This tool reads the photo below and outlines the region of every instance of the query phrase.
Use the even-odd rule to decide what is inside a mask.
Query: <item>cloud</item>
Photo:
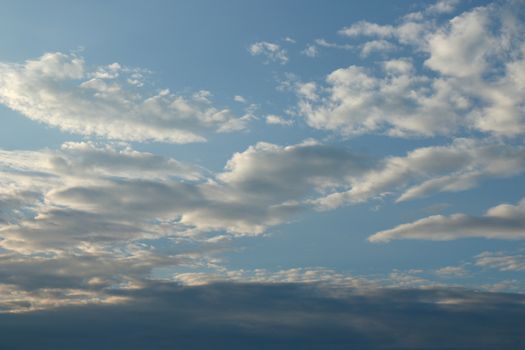
[[[435,4],[428,6],[425,10],[426,12],[440,14],[445,13],[449,13],[455,10],[455,9],[459,2],[459,0],[440,0],[435,2]]]
[[[216,283],[247,283],[270,284],[309,284],[317,286],[324,289],[346,290],[350,289],[369,290],[382,287],[381,283],[378,281],[335,271],[330,269],[317,267],[319,268],[293,268],[284,270],[274,271],[264,269],[248,270],[233,270],[221,269],[211,272],[194,272],[174,273],[168,280],[180,283],[185,286],[195,286],[208,285]]]
[[[322,39],[316,39],[311,43],[307,44],[304,50],[301,51],[302,54],[308,57],[313,58],[318,57],[320,53],[320,48],[326,48],[342,50],[351,50],[355,48],[354,45],[343,43],[331,42],[321,38]]]
[[[458,266],[445,266],[447,267],[440,268],[436,270],[436,274],[443,277],[460,277],[466,275],[466,271],[464,267]]]
[[[368,167],[367,160],[348,151],[309,141],[301,144],[283,147],[267,143],[259,143],[233,155],[222,173],[214,174],[204,169],[148,153],[135,151],[126,144],[65,143],[59,151],[2,151],[0,166],[3,189],[0,193],[0,201],[3,205],[0,246],[10,251],[21,253],[45,252],[53,254],[80,246],[88,242],[105,248],[141,239],[153,239],[169,235],[182,235],[189,230],[200,232],[216,231],[234,234],[261,234],[268,227],[286,222],[309,206],[304,200],[342,184],[341,179],[361,173]]]
[[[336,191],[315,201],[322,208],[333,208],[348,202],[353,203],[366,201],[377,196],[397,195],[397,202],[416,199],[440,192],[454,192],[466,190],[474,187],[487,178],[501,178],[513,176],[522,173],[525,169],[525,151],[524,146],[508,144],[495,140],[462,139],[458,138],[448,145],[423,147],[410,151],[404,156],[390,156],[378,161],[366,172],[359,176],[354,177],[350,180],[349,191]]]
[[[366,21],[359,21],[351,26],[343,28],[338,32],[342,35],[350,37],[365,36],[374,36],[382,38],[388,37],[394,35],[395,31],[394,27],[390,25],[381,25],[373,23]]]
[[[314,45],[309,45],[301,52],[305,55],[312,58],[317,57],[319,53],[317,47]]]
[[[471,216],[463,214],[454,214],[449,216],[437,215],[424,218],[411,223],[403,224],[391,229],[379,232],[369,237],[369,241],[374,242],[386,242],[395,239],[449,240],[472,237],[480,237],[490,239],[494,239],[517,240],[525,238],[525,199],[522,199],[517,205],[503,204],[497,206],[489,209],[483,216]]]
[[[117,63],[104,67],[88,68],[83,58],[76,55],[56,52],[45,54],[39,58],[21,63],[0,63],[0,102],[10,108],[33,120],[59,128],[64,131],[84,135],[102,137],[108,139],[130,141],[157,141],[174,143],[205,142],[205,134],[212,132],[229,132],[246,128],[247,118],[235,116],[228,108],[218,109],[212,105],[210,92],[199,91],[190,96],[177,95],[166,89],[158,92],[145,91],[143,80],[144,76],[141,70],[125,68]]]
[[[312,128],[333,131],[346,137],[356,135],[374,133],[397,137],[432,137],[438,135],[455,136],[472,130],[498,136],[514,137],[525,133],[525,118],[523,112],[523,97],[525,93],[525,86],[520,78],[525,75],[524,42],[525,28],[518,18],[524,9],[516,2],[497,3],[478,7],[460,14],[447,21],[432,17],[437,14],[451,11],[453,2],[439,2],[421,13],[403,18],[396,26],[360,22],[342,29],[341,33],[349,38],[370,37],[374,40],[360,44],[363,57],[378,50],[385,54],[410,50],[423,57],[423,65],[400,56],[389,55],[387,59],[368,67],[353,65],[337,69],[328,74],[323,82],[315,82],[317,98],[313,99],[303,95],[297,90],[298,101],[295,110]],[[394,63],[403,60],[411,65],[402,70],[389,69]],[[401,49],[392,51],[397,45]]]
[[[254,43],[250,46],[248,50],[252,56],[256,56],[263,55],[267,60],[267,62],[277,62],[284,65],[288,62],[289,58],[286,50],[282,48],[277,44],[269,42],[262,41]]]
[[[234,101],[236,102],[243,103],[243,104],[247,103],[247,101],[243,96],[239,95],[235,95],[234,97]]]
[[[215,173],[177,161],[134,150],[127,144],[66,143],[57,151],[2,151],[0,166],[2,172],[0,200],[4,208],[0,216],[1,248],[22,253],[37,251],[57,252],[89,242],[107,246],[140,239],[153,239],[166,236],[209,232],[226,233],[235,235],[262,234],[269,227],[287,222],[309,208],[330,209],[346,203],[357,203],[381,196],[398,194],[398,201],[408,200],[442,191],[459,191],[474,187],[485,178],[511,176],[521,173],[525,167],[522,146],[507,145],[492,141],[460,139],[447,146],[436,146],[417,149],[404,156],[378,159],[356,154],[347,149],[322,144],[311,139],[288,147],[261,142],[233,155],[227,163],[223,172]]]
[[[510,255],[503,252],[484,252],[476,256],[475,265],[481,267],[491,268],[496,269],[500,271],[525,271],[525,255],[521,254],[512,254]]]
[[[384,40],[372,40],[374,41],[369,41],[363,44],[361,48],[361,55],[362,57],[366,57],[375,52],[381,53],[388,52],[394,50],[395,50],[396,46],[389,42]]]
[[[215,266],[212,256],[229,244],[228,239],[238,236],[264,234],[270,227],[291,221],[312,208],[330,209],[347,202],[357,203],[390,193],[399,193],[406,199],[439,191],[466,189],[487,177],[509,176],[523,171],[523,146],[506,145],[494,140],[461,139],[449,145],[416,149],[405,156],[379,159],[357,154],[346,148],[323,144],[314,140],[286,146],[260,142],[232,155],[221,172],[217,173],[179,161],[136,150],[126,143],[66,142],[58,150],[20,151],[0,151],[0,280],[5,282],[6,296],[0,304],[18,303],[22,299],[34,298],[31,308],[80,303],[83,299],[115,301],[107,290],[124,286],[140,287],[154,269],[171,266]],[[284,270],[277,274],[261,271],[252,275],[242,272],[229,271],[228,277],[236,281],[271,282],[320,282],[356,286],[362,279],[322,269]],[[223,272],[217,273],[187,272],[178,275],[178,281],[204,283],[223,279]],[[428,282],[419,276],[397,273],[388,279],[395,285],[411,286]],[[160,241],[165,248],[171,240],[178,245],[170,254],[156,248]],[[414,191],[434,179],[439,179],[440,185]]]
[[[266,116],[266,123],[269,124],[280,125],[289,126],[293,124],[293,122],[294,121],[285,119],[277,115],[270,115]]]
[[[110,349],[117,343],[128,349],[170,348],[175,344],[183,348],[200,349],[244,349],[248,347],[254,349],[287,349],[294,347],[313,349],[345,349],[352,347],[367,349],[481,348],[488,349],[514,348],[523,341],[523,296],[515,294],[473,292],[459,289],[408,290],[380,290],[365,294],[349,291],[342,295],[328,294],[308,285],[216,284],[189,288],[165,283],[151,283],[146,290],[140,289],[112,292],[115,296],[128,298],[134,302],[70,307],[36,313],[6,314],[0,316],[0,334],[6,347],[53,349],[66,346],[77,349]],[[111,345],[104,340],[112,338]]]

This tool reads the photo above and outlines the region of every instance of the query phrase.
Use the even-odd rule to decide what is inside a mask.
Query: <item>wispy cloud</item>
[[[248,50],[252,56],[256,56],[263,55],[267,60],[266,62],[277,62],[284,65],[289,61],[288,55],[286,49],[285,51],[279,44],[263,41],[251,44]]]

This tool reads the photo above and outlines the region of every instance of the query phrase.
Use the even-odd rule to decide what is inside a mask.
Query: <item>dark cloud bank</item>
[[[130,296],[133,301],[123,304],[60,308],[51,310],[29,313],[0,315],[0,349],[276,349],[523,349],[525,345],[525,295],[475,292],[461,289],[438,289],[416,290],[381,289],[364,292],[327,291],[307,285],[293,284],[271,285],[226,283],[195,287],[183,287],[172,284],[155,283],[145,289],[130,291],[115,291],[116,294]]]

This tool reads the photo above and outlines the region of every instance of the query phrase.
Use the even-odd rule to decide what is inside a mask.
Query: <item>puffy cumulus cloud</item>
[[[220,109],[213,106],[210,93],[206,91],[199,91],[190,96],[177,95],[165,89],[155,94],[144,90],[144,71],[123,67],[116,63],[103,67],[88,68],[82,57],[73,54],[55,53],[45,53],[39,58],[21,63],[0,63],[0,103],[1,103],[33,120],[59,128],[65,131],[85,135],[93,135],[115,140],[134,141],[145,141],[149,140],[174,143],[184,143],[205,141],[205,134],[211,132],[228,132],[245,128],[249,117],[237,116],[228,108]]]
[[[429,136],[457,131],[458,124],[470,106],[468,100],[439,80],[432,81],[424,76],[414,75],[412,69],[402,71],[393,69],[394,63],[385,62],[386,75],[382,77],[374,76],[370,69],[354,66],[338,69],[329,74],[326,79],[326,85],[317,86],[311,96],[305,95],[298,89],[297,94],[300,100],[297,106],[297,113],[305,118],[308,125],[314,128],[335,131],[345,136],[368,133],[386,133],[391,136],[409,136],[418,135]]]
[[[396,45],[417,52],[414,62],[409,62],[406,58],[389,55],[387,60],[370,67],[352,66],[340,68],[327,75],[323,83],[316,82],[315,99],[306,96],[296,89],[299,100],[295,110],[313,128],[335,131],[345,136],[366,133],[380,133],[398,137],[446,135],[456,135],[462,132],[473,130],[495,135],[511,137],[525,133],[524,95],[525,89],[522,78],[525,73],[525,27],[520,19],[523,15],[523,7],[520,1],[497,3],[475,8],[460,14],[445,22],[437,14],[451,12],[455,2],[441,1],[421,12],[405,16],[397,25],[382,25],[366,22],[360,22],[341,30],[341,34],[351,38],[360,37],[371,37],[375,39],[361,44],[361,54],[365,56],[376,50],[386,53],[394,50]],[[392,68],[401,60],[408,62],[402,70]]]
[[[360,176],[352,178],[349,191],[335,191],[315,201],[322,208],[332,208],[348,202],[352,203],[365,201],[378,196],[391,195],[397,195],[397,201],[410,200],[440,192],[452,192],[465,190],[474,187],[486,178],[499,178],[512,176],[521,173],[525,170],[525,148],[520,144],[514,145],[492,140],[464,139],[456,139],[450,145],[422,147],[409,152],[404,156],[391,156],[377,161],[371,169]]]
[[[263,55],[267,60],[266,62],[277,62],[284,65],[288,62],[289,58],[286,50],[279,45],[278,44],[264,41],[251,44],[248,50],[251,55],[256,56]]]
[[[486,70],[490,51],[495,50],[498,43],[493,35],[491,35],[490,20],[490,9],[486,7],[482,7],[463,14],[452,19],[446,26],[431,34],[428,39],[428,49],[430,56],[425,62],[428,67],[446,75],[463,77],[468,76],[477,76]]]
[[[491,208],[482,216],[473,216],[462,214],[454,214],[449,216],[437,215],[424,218],[411,223],[403,224],[391,229],[379,232],[369,237],[369,241],[374,242],[386,242],[396,239],[452,240],[461,238],[478,237],[493,239],[520,240],[525,238],[525,199],[522,199],[517,205],[503,204]]]

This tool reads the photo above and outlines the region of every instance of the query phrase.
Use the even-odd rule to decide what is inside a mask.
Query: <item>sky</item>
[[[23,1],[3,1],[0,16],[0,319],[0,341],[14,349],[44,348],[108,348],[116,342],[129,349],[199,348],[311,348],[474,349],[518,348],[524,343],[525,287],[525,4],[522,0],[354,1],[181,1]]]

